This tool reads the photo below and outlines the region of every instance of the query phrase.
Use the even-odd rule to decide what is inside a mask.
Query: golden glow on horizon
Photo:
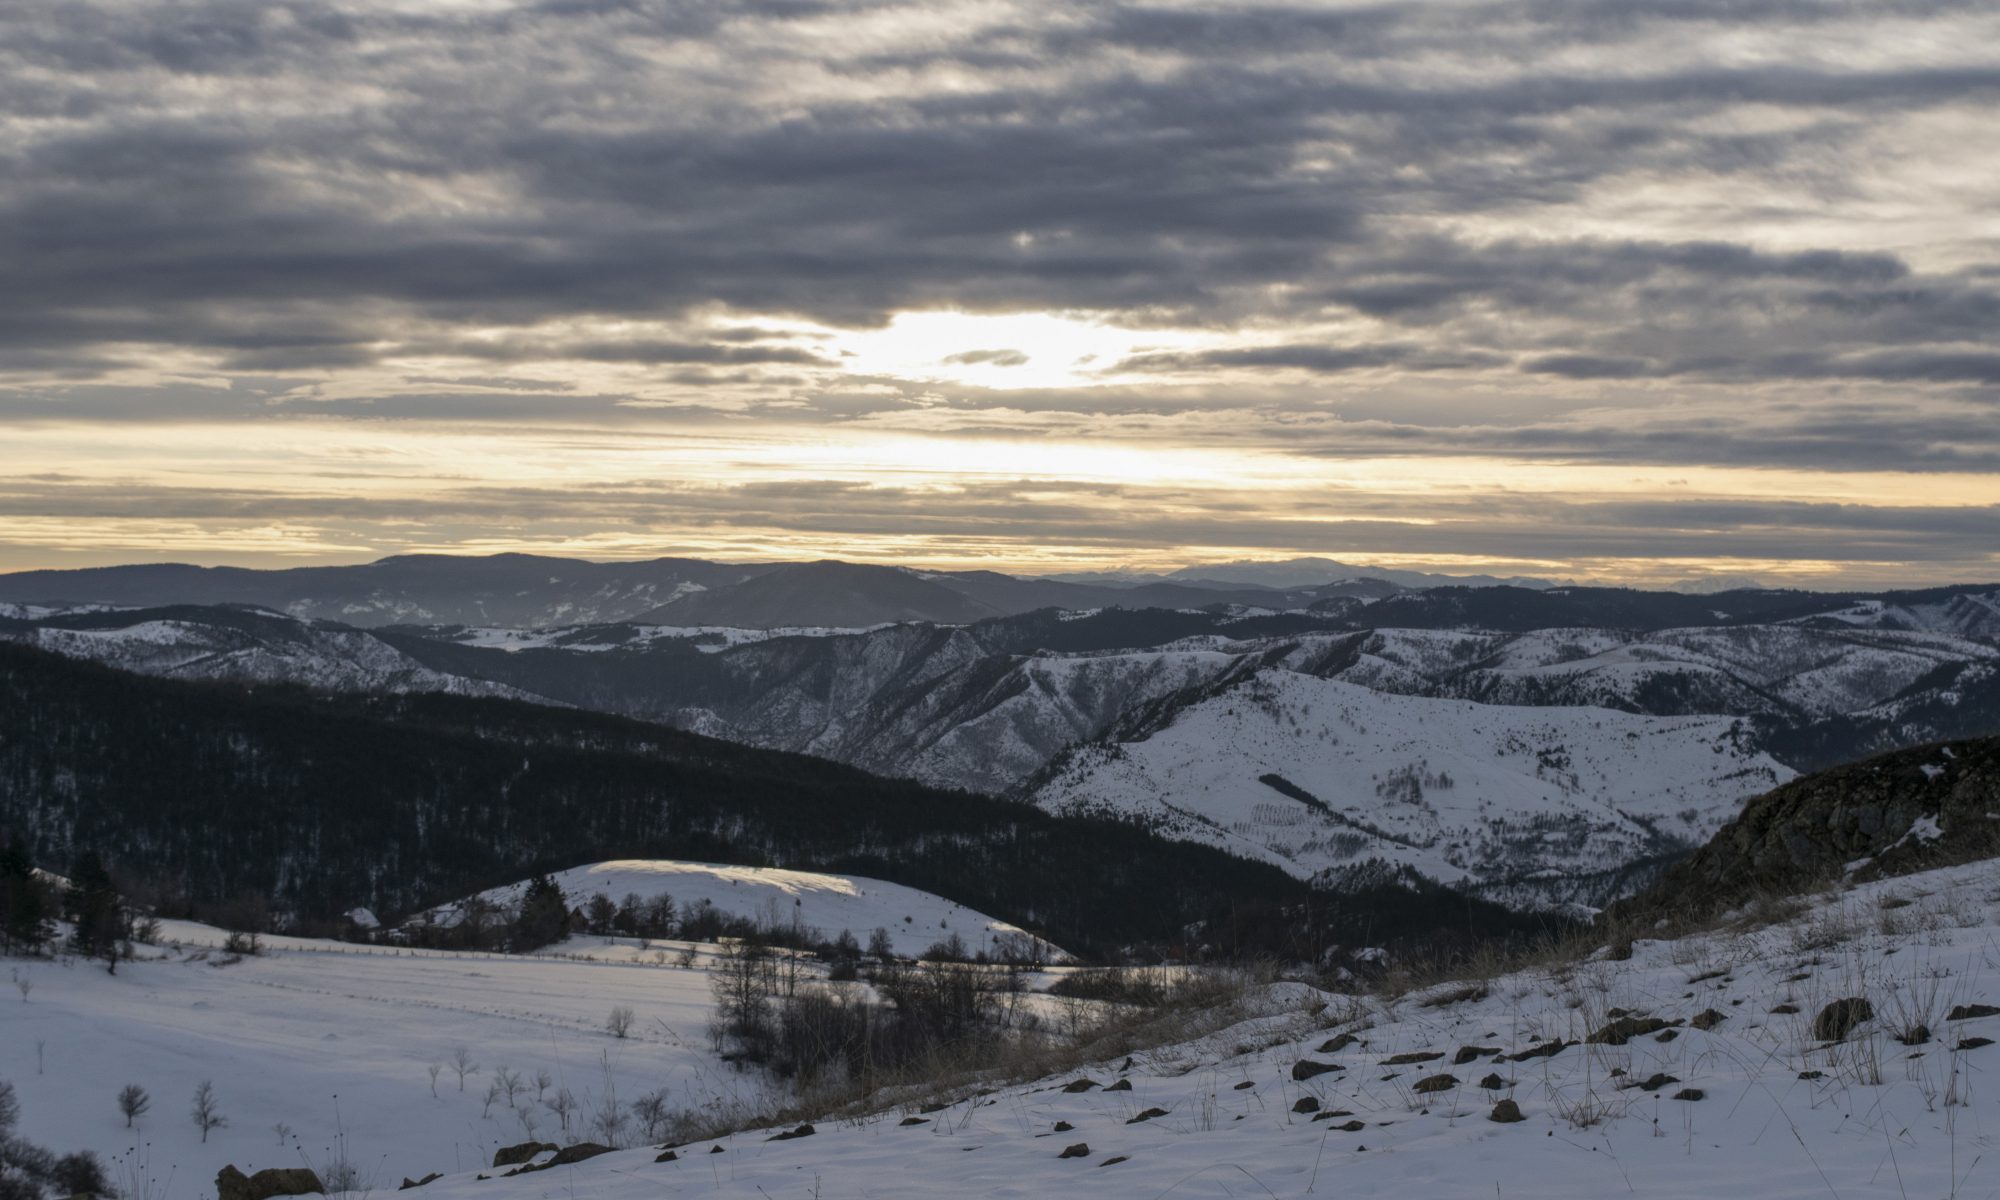
[[[1388,568],[1658,582],[1699,574],[1747,574],[1794,583],[1836,577],[1857,565],[1812,557],[1524,555],[1402,551],[1350,540],[1342,530],[1356,525],[1449,531],[1521,502],[1794,501],[1880,506],[1978,507],[2000,505],[2000,477],[1970,473],[1823,472],[1722,467],[1641,468],[1472,457],[1303,458],[1273,450],[1046,438],[931,437],[853,429],[670,432],[597,428],[489,427],[298,418],[258,423],[161,425],[43,424],[16,429],[0,449],[0,498],[36,495],[50,510],[5,518],[0,570],[165,558],[249,564],[362,561],[391,553],[524,551],[605,559],[684,554],[730,559],[843,558],[924,566],[1036,571],[1154,569],[1198,562],[1319,555]],[[1232,541],[1129,529],[1155,521],[1259,529],[1254,539]],[[1040,510],[1077,513],[1068,535],[1036,531]],[[165,517],[183,500],[200,511]]]

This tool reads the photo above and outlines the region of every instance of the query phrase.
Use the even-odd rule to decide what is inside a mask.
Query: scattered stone
[[[1243,1090],[1250,1089],[1255,1087],[1255,1082],[1250,1080],[1244,1080],[1234,1085],[1232,1090]]]
[[[1382,1060],[1382,1065],[1392,1066],[1418,1064],[1437,1060],[1443,1058],[1443,1052],[1427,1051],[1414,1051],[1394,1055]]]
[[[1088,1157],[1091,1152],[1087,1143],[1079,1142],[1066,1147],[1058,1156],[1059,1159],[1066,1159]]]
[[[560,1148],[552,1143],[532,1141],[513,1146],[502,1148],[496,1151],[491,1165],[495,1167],[514,1166],[528,1162],[543,1153],[556,1151]]]
[[[1344,1032],[1328,1040],[1320,1045],[1316,1052],[1324,1054],[1337,1053],[1356,1043],[1360,1040],[1356,1035]]]
[[[1797,1005],[1789,1003],[1781,1003],[1770,1010],[1771,1015],[1787,1015],[1800,1013],[1801,1009]]]
[[[1673,1041],[1680,1036],[1680,1031],[1674,1028],[1670,1028],[1660,1032],[1655,1036],[1654,1040],[1659,1043],[1668,1043]]]
[[[807,1123],[790,1130],[781,1132],[765,1140],[772,1142],[791,1140],[815,1135],[816,1131],[813,1125]]]
[[[1803,1070],[1799,1072],[1797,1077],[1801,1080],[1816,1080],[1824,1077],[1824,1072],[1819,1070],[1814,1069],[1812,1070]]]
[[[1169,1115],[1167,1110],[1155,1107],[1146,1109],[1135,1116],[1127,1120],[1126,1124],[1134,1124],[1149,1121],[1159,1117]]]
[[[1333,1129],[1344,1132],[1360,1132],[1366,1128],[1365,1124],[1358,1119],[1354,1119],[1337,1126],[1332,1126]]]
[[[1692,1088],[1684,1088],[1674,1094],[1672,1099],[1679,1101],[1699,1101],[1705,1099],[1705,1093],[1702,1089]]]
[[[1727,1014],[1722,1013],[1710,1007],[1690,1020],[1689,1025],[1698,1030],[1707,1031],[1711,1030],[1727,1019]]]
[[[268,1200],[272,1197],[324,1193],[324,1185],[314,1172],[306,1168],[267,1168],[248,1176],[232,1165],[226,1165],[216,1176],[217,1200]]]
[[[1831,1002],[1820,1011],[1813,1022],[1813,1034],[1819,1040],[1833,1042],[1845,1041],[1848,1035],[1859,1025],[1872,1018],[1874,1014],[1872,1004],[1864,997],[1848,997]]]
[[[408,1190],[422,1187],[442,1177],[441,1173],[433,1172],[419,1179],[413,1180],[407,1177],[404,1178],[398,1190]]]
[[[711,1147],[710,1153],[711,1155],[725,1152],[725,1148],[719,1144]]]
[[[920,1116],[907,1116],[898,1124],[902,1127],[906,1127],[924,1125],[930,1123],[928,1119]]]
[[[1307,1095],[1296,1101],[1292,1107],[1293,1113],[1311,1113],[1319,1111],[1321,1106],[1319,1101],[1315,1096]]]
[[[1131,1091],[1133,1086],[1129,1079],[1120,1079],[1115,1082],[1107,1086],[1104,1090],[1108,1092],[1120,1092]]]
[[[1064,1086],[1061,1091],[1067,1094],[1078,1094],[1092,1090],[1099,1086],[1095,1081],[1088,1079],[1078,1079]]]
[[[1680,1082],[1678,1078],[1663,1072],[1657,1072],[1643,1081],[1639,1082],[1636,1086],[1648,1092],[1655,1092],[1668,1085]]]
[[[1118,1155],[1107,1159],[1102,1163],[1098,1165],[1101,1167],[1106,1167],[1129,1161],[1129,1156]]]
[[[1053,1131],[1059,1133],[1072,1131],[1075,1127],[1070,1123],[1066,1121],[1057,1121],[1053,1127]]]
[[[1427,1094],[1447,1091],[1457,1087],[1459,1082],[1456,1076],[1447,1073],[1429,1076],[1417,1082],[1412,1090],[1418,1094]]]
[[[1984,1004],[1955,1005],[1947,1014],[1947,1020],[1955,1021],[1996,1016],[2000,1016],[2000,1007]]]
[[[1294,1064],[1290,1075],[1294,1081],[1306,1081],[1321,1075],[1344,1069],[1340,1064],[1319,1062],[1314,1060],[1304,1059]]]
[[[1954,1048],[1958,1051],[1969,1051],[1993,1044],[1994,1039],[1983,1037],[1970,1037],[1961,1039]]]
[[[1555,1040],[1509,1056],[1511,1061],[1519,1062],[1539,1058],[1553,1057],[1576,1043],[1560,1040]]]
[[[656,1157],[655,1163],[665,1163],[677,1161],[679,1157],[676,1151],[672,1150],[666,1150]]]
[[[919,1106],[919,1112],[923,1114],[933,1114],[944,1110],[950,1106],[950,1102],[944,1102],[934,1102]]]
[[[1495,1104],[1489,1116],[1489,1120],[1496,1123],[1516,1123],[1524,1121],[1525,1117],[1516,1101],[1509,1099],[1503,1099]]]
[[[1490,1090],[1499,1090],[1511,1086],[1512,1081],[1505,1079],[1497,1073],[1490,1073],[1479,1081],[1478,1086],[1483,1089]]]
[[[1462,1066],[1479,1059],[1501,1053],[1500,1047],[1484,1047],[1468,1045],[1460,1048],[1453,1057],[1451,1065]]]
[[[1619,1046],[1627,1044],[1632,1038],[1655,1033],[1669,1027],[1670,1023],[1663,1019],[1655,1017],[1624,1016],[1612,1021],[1587,1037],[1586,1044]]]
[[[1908,1046],[1916,1046],[1925,1044],[1931,1040],[1932,1033],[1927,1024],[1918,1023],[1905,1029],[1896,1039],[1901,1044]]]

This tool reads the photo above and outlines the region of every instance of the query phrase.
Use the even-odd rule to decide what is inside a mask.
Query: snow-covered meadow
[[[625,1113],[624,1138],[644,1137],[631,1108],[640,1097],[663,1092],[667,1108],[715,1113],[755,1111],[775,1097],[762,1077],[724,1064],[708,1039],[714,945],[578,935],[531,956],[410,949],[267,935],[254,957],[225,953],[226,932],[190,922],[165,921],[159,942],[111,974],[87,960],[8,960],[13,985],[0,994],[0,1078],[14,1082],[23,1105],[23,1135],[61,1150],[92,1149],[107,1159],[148,1146],[152,1173],[176,1180],[164,1200],[212,1194],[214,1174],[225,1162],[249,1169],[349,1161],[374,1189],[393,1188],[405,1178],[489,1163],[495,1148],[535,1138],[608,1140],[600,1114]],[[580,867],[556,876],[573,906],[594,895],[669,894],[685,906],[706,899],[724,913],[860,937],[884,927],[898,953],[912,955],[956,932],[975,951],[1014,927],[928,893],[876,880],[785,870],[632,859]],[[211,1080],[227,1124],[202,1141],[187,1112],[193,1090]],[[152,1110],[129,1132],[115,1102],[118,1090],[134,1082],[148,1091]],[[613,1008],[630,1008],[633,1023],[623,1039],[606,1029]],[[520,1078],[517,1095],[486,1100],[496,1079]],[[557,1108],[565,1090],[575,1099],[567,1138]],[[504,906],[522,889],[516,885],[486,895]],[[473,1069],[461,1082],[454,1064],[461,1047]]]
[[[21,1094],[24,1136],[63,1150],[89,1148],[108,1159],[134,1145],[149,1146],[153,1173],[174,1178],[167,1199],[212,1195],[215,1172],[227,1162],[249,1169],[348,1159],[375,1188],[393,1188],[406,1176],[485,1163],[496,1147],[560,1131],[559,1118],[546,1102],[567,1088],[577,1103],[577,1135],[614,1095],[623,1104],[663,1087],[675,1108],[756,1103],[763,1084],[719,1062],[704,1033],[710,1004],[705,955],[693,967],[366,947],[267,937],[262,954],[234,961],[220,950],[225,934],[207,927],[167,921],[168,946],[140,948],[146,958],[121,964],[114,976],[92,962],[9,961],[8,969],[31,982],[25,1000],[11,987],[0,1000],[0,1072]],[[187,1112],[193,1090],[211,1080],[228,1124],[201,1142]],[[534,1099],[538,1073],[550,1078],[537,1103],[484,1103],[485,1094],[503,1069],[521,1076]],[[149,1091],[152,1110],[128,1132],[114,1097],[129,1082]],[[611,1008],[623,1005],[635,1012],[629,1036],[615,1039],[604,1028]],[[461,1087],[451,1062],[460,1046],[477,1066]]]

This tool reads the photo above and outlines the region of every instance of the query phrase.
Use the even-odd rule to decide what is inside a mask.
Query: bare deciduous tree
[[[643,1095],[633,1102],[631,1110],[633,1116],[643,1127],[647,1141],[656,1141],[662,1139],[669,1117],[669,1098],[667,1090],[663,1088]]]
[[[566,1136],[570,1131],[571,1120],[577,1109],[577,1100],[567,1088],[558,1090],[553,1098],[545,1101],[546,1106],[559,1118],[562,1131]]]
[[[220,1113],[212,1082],[204,1080],[195,1091],[190,1110],[191,1118],[201,1133],[201,1141],[205,1143],[210,1131],[226,1126],[227,1119]]]
[[[434,1098],[438,1096],[437,1089],[438,1080],[444,1067],[442,1063],[432,1063],[427,1066],[431,1092]]]
[[[126,1085],[118,1094],[117,1101],[119,1110],[126,1120],[127,1129],[133,1127],[135,1120],[148,1112],[150,1105],[150,1097],[144,1088],[135,1083]]]
[[[455,1045],[449,1064],[456,1074],[460,1092],[465,1091],[465,1081],[468,1076],[478,1072],[480,1067],[473,1059],[468,1047],[463,1044]]]
[[[517,1107],[516,1101],[528,1085],[521,1075],[503,1066],[496,1072],[494,1083],[503,1095],[510,1109]]]
[[[620,1005],[612,1008],[606,1022],[606,1030],[616,1038],[623,1039],[628,1037],[635,1018],[634,1010],[629,1006]]]

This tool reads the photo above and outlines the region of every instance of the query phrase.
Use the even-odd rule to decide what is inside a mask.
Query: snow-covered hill
[[[1026,939],[1030,936],[1016,926],[911,887],[873,879],[775,868],[734,866],[667,860],[617,860],[573,868],[551,876],[574,909],[598,895],[619,903],[632,894],[646,901],[667,894],[683,912],[704,901],[723,914],[747,918],[768,929],[796,928],[828,940],[847,930],[865,945],[874,930],[885,929],[896,954],[913,957],[956,933],[973,952],[994,951],[996,939]],[[516,907],[527,884],[523,881],[480,894],[480,899],[507,912]],[[455,903],[418,919],[449,926],[459,919]]]
[[[1546,888],[1552,898],[1581,898],[1568,890],[1578,879],[1705,840],[1749,798],[1792,776],[1791,770],[1751,746],[1744,723],[1727,717],[1650,717],[1597,708],[1517,707],[1387,694],[1353,684],[1271,669],[1252,680],[1180,709],[1160,728],[1137,740],[1096,743],[1073,751],[1034,792],[1035,802],[1057,812],[1131,814],[1174,834],[1260,857],[1307,876],[1370,858],[1405,864],[1446,883]]]

